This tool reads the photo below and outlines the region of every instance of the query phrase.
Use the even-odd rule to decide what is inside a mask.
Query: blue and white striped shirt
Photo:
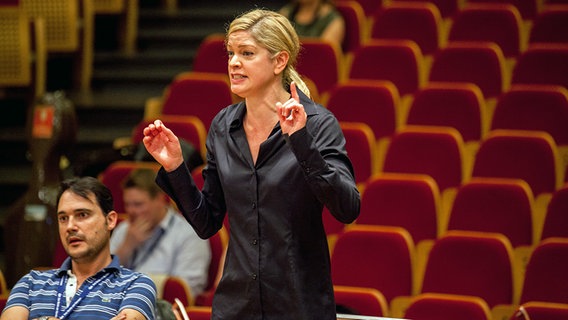
[[[103,319],[107,320],[117,315],[122,309],[133,309],[139,311],[149,320],[153,320],[155,316],[156,296],[156,286],[148,276],[122,267],[119,263],[118,257],[114,256],[112,262],[96,274],[88,278],[77,291],[70,303],[72,307],[82,295],[86,294],[64,319],[68,320],[79,319]],[[69,276],[67,271],[71,269],[71,259],[67,258],[60,268],[47,271],[32,271],[20,279],[12,289],[5,309],[15,306],[23,306],[30,311],[29,318],[33,319],[42,316],[56,316],[57,302],[61,305],[57,314],[60,318],[64,314],[67,307],[65,299],[65,284]],[[62,299],[57,296],[62,292]],[[94,284],[93,288],[87,289]]]

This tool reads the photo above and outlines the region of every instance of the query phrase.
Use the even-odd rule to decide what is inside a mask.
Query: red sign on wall
[[[33,138],[41,138],[48,139],[52,137],[53,133],[54,106],[48,105],[43,105],[39,106],[36,106],[34,110],[33,122],[32,135]]]

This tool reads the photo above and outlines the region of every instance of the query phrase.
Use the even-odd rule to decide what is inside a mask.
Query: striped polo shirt
[[[67,314],[64,319],[103,319],[107,320],[115,316],[123,309],[134,309],[142,313],[148,320],[155,319],[156,291],[155,285],[149,276],[121,267],[117,256],[113,256],[112,262],[93,276],[89,277],[79,288],[68,306],[65,297],[66,283],[69,277],[68,272],[71,268],[71,258],[67,258],[59,269],[44,271],[32,271],[20,279],[12,289],[5,309],[15,306],[24,306],[30,311],[29,319],[33,319],[43,316],[56,316],[63,319],[63,315]],[[67,310],[70,305],[72,310]]]

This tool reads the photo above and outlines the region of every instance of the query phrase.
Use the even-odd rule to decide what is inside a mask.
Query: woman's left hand
[[[290,85],[291,97],[288,101],[284,102],[283,104],[279,102],[276,104],[278,117],[282,131],[285,134],[291,135],[305,126],[307,119],[307,115],[302,104],[300,104],[300,99],[296,87],[296,85],[293,81]]]

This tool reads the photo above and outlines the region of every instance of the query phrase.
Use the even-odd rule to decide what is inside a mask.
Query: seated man
[[[113,201],[111,193],[99,180],[89,177],[72,179],[64,181],[58,199],[57,216],[60,238],[64,248],[69,256],[64,262],[61,268],[45,271],[32,271],[20,279],[12,289],[5,308],[0,319],[39,319],[43,320],[70,319],[155,319],[156,287],[148,276],[121,267],[117,257],[110,254],[110,235],[117,222],[117,214],[113,209]]]
[[[159,275],[167,275],[179,277],[185,281],[194,297],[202,293],[207,283],[208,269],[211,259],[211,252],[208,240],[200,239],[188,222],[170,204],[170,200],[155,182],[156,173],[150,169],[138,169],[132,171],[125,181],[123,187],[124,206],[129,218],[117,226],[111,238],[111,252],[119,257],[122,264],[129,268],[152,276]]]

